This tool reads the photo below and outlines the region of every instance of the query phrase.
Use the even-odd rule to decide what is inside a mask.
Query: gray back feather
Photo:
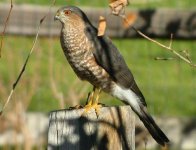
[[[97,36],[97,29],[92,25],[87,17],[83,12],[83,11],[76,7],[72,6],[67,6],[67,8],[69,8],[80,16],[84,20],[86,27],[86,28],[85,32],[90,41],[92,41],[94,45],[95,49],[93,49],[93,53],[96,60],[99,65],[105,69],[115,82],[119,84],[122,87],[126,89],[131,89],[140,99],[142,103],[142,104],[146,106],[146,103],[143,95],[139,89],[137,85],[131,72],[126,64],[124,59],[115,46],[111,41],[106,35],[102,36]]]
[[[132,90],[140,99],[142,103],[142,104],[146,106],[145,98],[144,97],[137,85],[132,74],[127,65],[124,59],[118,50],[108,37],[106,35],[102,36],[97,36],[97,29],[90,24],[90,21],[87,25],[86,23],[87,28],[86,29],[86,33],[89,39],[94,42],[95,48],[93,51],[94,56],[98,64],[104,68],[109,74],[113,79],[114,81],[124,88],[127,88]]]

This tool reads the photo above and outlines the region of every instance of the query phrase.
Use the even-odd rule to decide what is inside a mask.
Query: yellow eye
[[[70,15],[71,14],[71,10],[64,10],[64,14],[66,15]]]

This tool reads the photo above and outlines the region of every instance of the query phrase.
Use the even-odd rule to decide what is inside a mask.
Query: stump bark
[[[72,150],[135,150],[135,118],[134,114],[129,106],[122,106],[118,107],[102,107],[99,112],[98,117],[93,109],[86,113],[84,113],[84,109],[64,110],[60,110],[54,111],[50,113],[50,118],[48,134],[48,149],[51,150],[59,149]]]

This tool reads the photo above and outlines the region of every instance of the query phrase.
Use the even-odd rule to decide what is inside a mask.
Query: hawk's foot
[[[94,109],[95,109],[95,111],[98,118],[100,107],[101,109],[102,105],[98,103],[99,97],[99,95],[101,91],[101,89],[98,89],[98,91],[96,94],[96,89],[94,86],[93,92],[90,93],[88,97],[88,101],[87,99],[88,102],[86,106],[83,108],[85,109],[84,113],[87,113],[89,110]]]
[[[84,108],[84,110],[83,114],[85,114],[92,109],[94,109],[96,114],[97,118],[99,117],[100,109],[103,105],[101,104],[95,103],[91,105],[86,105]]]

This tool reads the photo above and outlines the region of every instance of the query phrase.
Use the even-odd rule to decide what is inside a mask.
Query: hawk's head
[[[54,19],[55,20],[59,20],[63,25],[71,23],[75,23],[78,22],[76,23],[82,22],[80,23],[85,23],[89,22],[88,19],[82,10],[77,7],[73,6],[67,6],[60,8],[56,13]]]

